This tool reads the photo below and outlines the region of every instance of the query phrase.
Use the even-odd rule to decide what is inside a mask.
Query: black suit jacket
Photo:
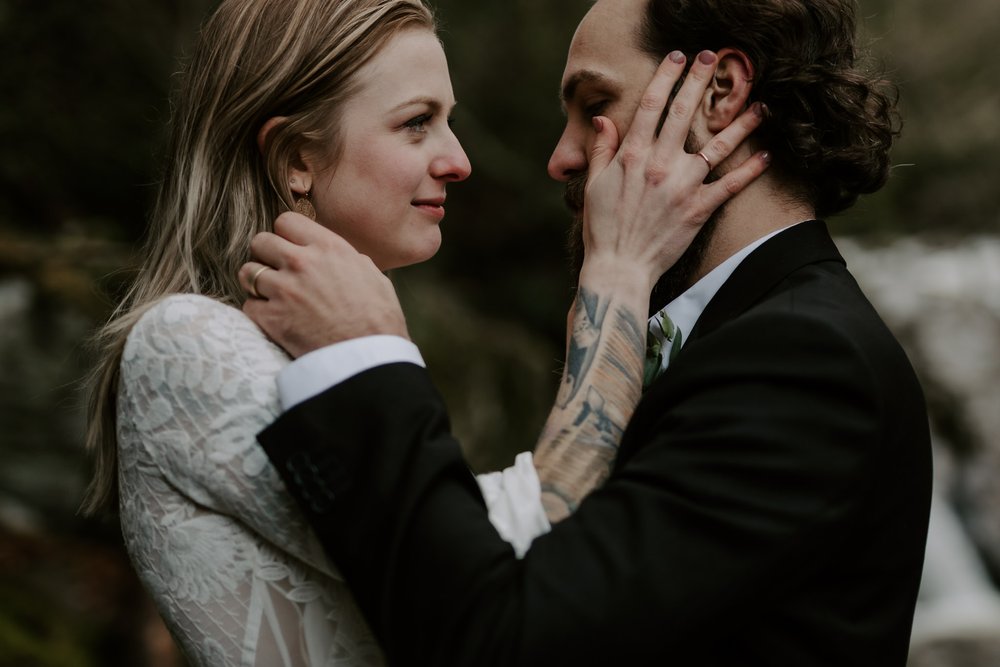
[[[406,363],[384,366],[362,374],[287,412],[259,437],[329,553],[342,569],[393,664],[498,665],[873,666],[904,666],[922,562],[930,498],[931,460],[926,411],[920,387],[905,355],[851,277],[822,223],[799,225],[769,240],[746,259],[708,305],[680,355],[646,393],[627,428],[613,474],[573,515],[536,541],[524,559],[518,561],[488,522],[481,497],[449,429],[446,409],[423,369]]]

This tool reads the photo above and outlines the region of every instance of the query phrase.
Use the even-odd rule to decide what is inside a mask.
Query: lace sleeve
[[[202,508],[235,518],[268,543],[329,576],[340,579],[340,575],[329,562],[254,436],[279,415],[275,377],[290,359],[239,311],[208,298],[191,295],[176,295],[154,306],[132,329],[125,348],[121,368],[121,380],[137,441],[168,483]]]

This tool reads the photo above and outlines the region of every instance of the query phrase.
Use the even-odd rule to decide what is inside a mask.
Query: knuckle
[[[623,146],[619,154],[619,159],[622,165],[627,168],[636,165],[641,159],[641,152],[633,145]]]
[[[262,235],[259,233],[253,236],[250,242],[250,249],[251,255],[256,255],[260,249],[262,241]]]
[[[298,252],[289,253],[284,259],[286,267],[289,271],[298,273],[304,271],[308,263],[304,253]]]
[[[716,155],[724,157],[728,156],[732,152],[733,148],[727,140],[716,138],[709,144],[708,149],[709,150]]]
[[[279,216],[275,219],[274,226],[275,232],[280,234],[282,230],[286,230],[295,223],[295,215],[292,211],[287,211],[277,215]]]
[[[731,174],[728,174],[722,178],[723,186],[726,192],[731,195],[738,194],[742,189],[742,183],[737,177]]]
[[[646,93],[641,97],[639,104],[640,109],[647,111],[657,111],[661,109],[665,106],[665,101],[663,97],[656,94]]]
[[[655,163],[648,166],[645,171],[645,178],[646,182],[652,185],[658,185],[665,181],[667,177],[667,171],[665,167]]]
[[[670,108],[669,113],[670,116],[675,119],[685,119],[691,114],[691,107],[684,101],[675,99]]]

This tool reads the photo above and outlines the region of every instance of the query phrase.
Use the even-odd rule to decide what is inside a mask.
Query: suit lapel
[[[689,342],[701,336],[707,335],[724,323],[741,314],[793,272],[809,264],[826,261],[835,261],[845,264],[822,221],[808,221],[795,226],[771,238],[748,256],[737,268],[707,305],[688,338]]]

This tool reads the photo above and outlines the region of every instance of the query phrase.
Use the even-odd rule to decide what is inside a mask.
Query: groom
[[[610,120],[624,134],[637,110],[649,112],[643,92],[661,59],[676,48],[693,58],[706,48],[717,52],[718,68],[696,108],[688,146],[721,179],[760,146],[771,150],[773,166],[714,215],[685,255],[656,285],[651,302],[658,341],[680,353],[667,355],[629,422],[608,481],[518,560],[489,524],[478,491],[449,432],[445,409],[421,366],[373,361],[372,367],[293,407],[258,437],[332,557],[340,566],[390,658],[395,664],[799,666],[903,666],[922,562],[930,494],[930,439],[922,394],[908,360],[847,271],[820,218],[836,214],[885,182],[893,131],[891,101],[855,67],[853,0],[598,0],[581,24],[570,48],[562,89],[568,123],[548,166],[552,177],[570,183],[570,202],[583,206],[577,192],[601,146],[594,133]],[[246,309],[284,347],[304,352],[363,334],[406,333],[392,299],[359,305],[349,318],[309,309],[311,299],[276,296]],[[716,164],[706,142],[755,100],[767,104],[769,121],[726,162]],[[274,313],[298,310],[303,321],[320,322],[305,333],[277,325]],[[382,276],[359,272],[350,287],[376,284]],[[349,288],[333,280],[314,289],[334,295]],[[279,274],[310,262],[305,254],[278,269]]]

